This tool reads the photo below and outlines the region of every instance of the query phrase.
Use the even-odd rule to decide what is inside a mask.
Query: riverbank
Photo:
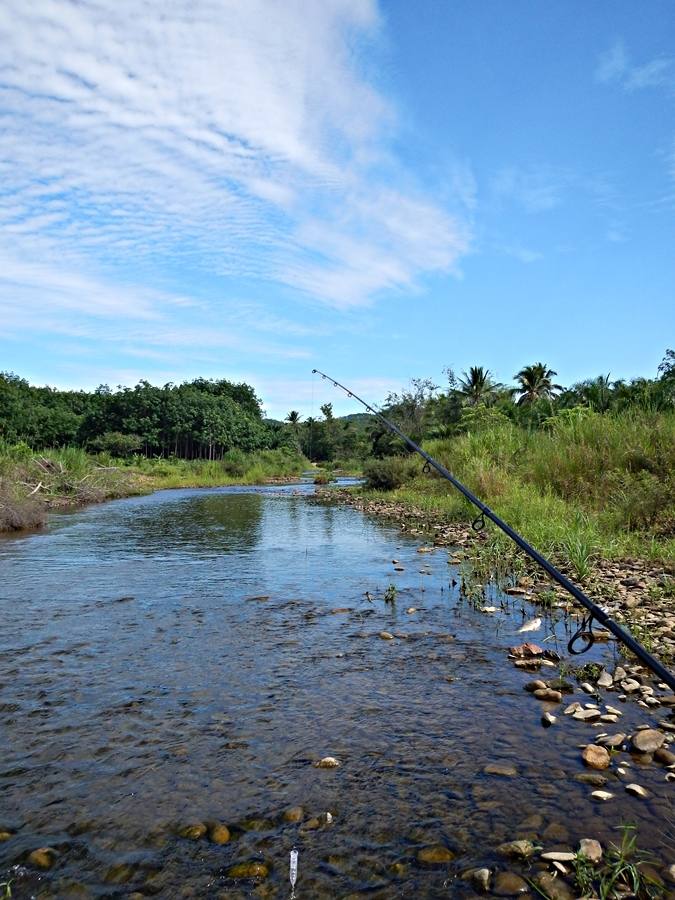
[[[423,536],[434,546],[457,547],[453,560],[462,564],[466,593],[478,592],[482,598],[486,584],[496,582],[502,586],[507,585],[521,597],[546,609],[559,604],[573,604],[568,594],[553,582],[513,545],[488,525],[480,532],[473,531],[470,521],[453,520],[429,503],[423,507],[406,500],[347,489],[318,493],[320,502],[341,503],[378,517],[395,521],[404,533]],[[608,558],[598,553],[585,560],[583,569],[560,555],[552,561],[606,609],[609,615],[624,624],[647,649],[670,666],[675,660],[675,568],[659,561],[629,557]]]
[[[35,453],[24,445],[4,448],[0,455],[0,533],[42,528],[50,511],[57,509],[68,509],[109,500],[151,493],[158,490],[181,488],[221,487],[243,484],[291,483],[298,480],[309,464],[303,456],[284,450],[269,450],[251,454],[236,453],[223,460],[142,459],[120,460],[103,454],[92,456],[77,448],[66,448]]]

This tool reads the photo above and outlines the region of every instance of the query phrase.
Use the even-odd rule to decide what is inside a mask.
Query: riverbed
[[[507,651],[527,638],[561,654],[575,622],[559,610],[545,612],[489,586],[482,604],[468,603],[451,549],[435,548],[428,535],[405,534],[352,508],[309,502],[312,484],[262,487],[167,491],[52,516],[47,532],[0,540],[0,811],[0,881],[13,880],[14,897],[287,897],[289,851],[299,850],[297,897],[473,897],[476,885],[460,876],[476,866],[528,876],[529,869],[496,851],[501,843],[525,836],[547,849],[575,848],[582,837],[619,842],[618,824],[632,822],[659,871],[674,861],[673,790],[661,765],[623,753],[631,778],[605,771],[613,798],[605,803],[592,797],[593,786],[574,779],[585,770],[579,748],[607,729],[624,732],[671,717],[669,708],[649,709],[610,693],[594,702],[621,705],[621,722],[602,728],[562,715],[567,703],[594,701],[575,684],[561,705],[542,704],[523,689],[528,679],[557,676],[556,667],[537,675],[515,667]],[[610,671],[623,662],[611,643],[593,650]],[[28,861],[32,850],[45,847],[53,852],[44,870]],[[517,629],[534,616],[544,618],[540,631],[522,636]],[[238,877],[240,863],[259,863],[258,878]],[[625,791],[627,781],[639,781],[649,795],[644,800]],[[428,848],[446,848],[448,859],[425,863]],[[220,844],[210,839],[216,825],[226,825],[230,839]],[[551,728],[541,726],[546,709],[557,717]],[[340,763],[331,769],[314,765],[327,756]],[[490,766],[504,767],[510,775],[488,774]]]

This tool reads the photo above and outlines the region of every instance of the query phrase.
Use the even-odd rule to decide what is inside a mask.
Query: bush
[[[391,490],[401,487],[404,483],[413,479],[419,470],[416,460],[402,457],[387,457],[381,460],[374,460],[366,464],[364,468],[364,474],[366,478],[366,488],[372,490]]]

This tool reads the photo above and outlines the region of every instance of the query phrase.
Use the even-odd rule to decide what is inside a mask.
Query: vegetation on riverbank
[[[35,452],[25,443],[0,444],[0,531],[12,531],[39,527],[44,524],[48,511],[150,492],[161,489],[188,487],[212,487],[236,484],[254,484],[295,479],[309,466],[307,460],[291,449],[264,450],[247,454],[239,450],[232,450],[219,460],[150,459],[138,456],[121,460],[103,452],[92,456],[79,448],[67,448]]]
[[[634,409],[609,416],[580,408],[552,418],[547,427],[532,431],[510,422],[486,422],[480,427],[453,438],[426,442],[425,448],[541,551],[570,566],[578,578],[585,575],[593,559],[637,556],[669,564],[675,564],[675,412],[651,412]],[[451,521],[473,520],[477,512],[460,494],[438,476],[422,474],[421,463],[410,457],[392,457],[366,465],[366,496],[383,497],[410,504]],[[491,530],[491,539],[504,553],[511,547],[509,540]]]

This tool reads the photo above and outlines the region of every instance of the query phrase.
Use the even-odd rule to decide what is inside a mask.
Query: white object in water
[[[525,623],[522,627],[518,629],[518,633],[532,632],[539,630],[542,626],[542,619],[537,617]]]
[[[289,876],[292,889],[291,897],[293,898],[297,878],[298,858],[298,851],[294,849],[290,851],[290,865]]]

